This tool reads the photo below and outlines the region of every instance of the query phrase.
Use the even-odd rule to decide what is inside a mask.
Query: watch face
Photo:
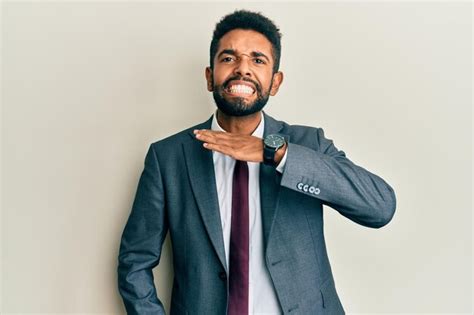
[[[272,148],[278,148],[284,145],[285,140],[283,139],[285,138],[279,135],[273,134],[268,136],[267,136],[264,141],[265,145],[266,145]]]

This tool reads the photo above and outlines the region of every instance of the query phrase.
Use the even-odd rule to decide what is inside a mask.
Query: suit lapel
[[[212,151],[203,148],[201,141],[197,140],[191,129],[190,133],[191,139],[183,144],[186,163],[192,189],[206,229],[212,244],[217,254],[222,265],[227,270],[222,227],[216,185]],[[212,115],[211,118],[202,124],[197,126],[196,129],[211,129]]]
[[[183,147],[187,169],[189,176],[193,193],[206,229],[212,244],[220,260],[226,271],[228,271],[228,267],[226,263],[226,259],[221,221],[216,184],[212,152],[202,147],[202,142],[196,139],[192,130],[189,131],[190,141],[183,142]],[[262,216],[262,225],[264,240],[264,248],[266,252],[275,216],[276,216],[281,177],[274,167],[268,166],[262,163],[260,166],[260,181],[259,185],[260,189],[261,210]],[[264,136],[279,133],[283,127],[282,123],[263,112],[265,121],[264,130]],[[197,126],[196,129],[211,129],[212,115],[207,121]],[[284,134],[280,133],[282,135],[289,141],[289,136]]]
[[[266,165],[262,163],[260,165],[260,184],[259,182],[260,190],[262,222],[262,226],[264,239],[264,254],[266,254],[273,224],[277,211],[279,193],[281,178],[280,174],[274,167]],[[274,119],[263,111],[265,121],[263,138],[264,137],[270,134],[279,134],[285,137],[288,142],[289,140],[289,136],[280,132],[283,127],[282,123]]]

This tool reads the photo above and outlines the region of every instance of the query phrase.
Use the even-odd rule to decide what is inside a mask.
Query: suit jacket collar
[[[196,139],[193,132],[194,129],[211,129],[212,115],[208,120],[198,125],[189,131],[190,141],[183,142],[183,147],[187,169],[191,183],[192,191],[196,201],[207,232],[214,249],[222,265],[228,274],[228,267],[226,264],[226,260],[218,198],[212,154],[212,151],[206,149],[202,146],[202,142]],[[277,204],[281,178],[274,167],[268,166],[262,163],[260,166],[260,189],[261,207],[265,254],[267,250],[268,242],[277,209]],[[279,133],[283,127],[283,123],[276,120],[263,111],[264,125],[264,136]],[[289,135],[282,134],[289,141]]]
[[[272,229],[278,209],[278,203],[280,194],[281,180],[282,175],[273,167],[261,163],[260,166],[260,184],[259,182],[261,204],[262,224],[264,243],[264,257],[267,257],[269,245],[270,244]],[[284,124],[280,121],[276,120],[272,117],[264,112],[265,123],[264,134],[263,138],[271,134],[277,134],[281,135],[286,139],[287,143],[290,141],[290,136],[283,131]]]
[[[283,127],[283,123],[282,122],[275,119],[269,115],[264,111],[262,111],[263,115],[264,120],[265,118],[264,131],[264,137],[269,134],[280,134],[286,137],[288,137],[288,135],[280,133]],[[213,114],[205,121],[200,124],[197,125],[189,130],[189,135],[190,135],[192,139],[197,140],[195,141],[200,142],[199,140],[195,139],[195,137],[193,131],[195,129],[211,129],[212,119],[214,114]]]

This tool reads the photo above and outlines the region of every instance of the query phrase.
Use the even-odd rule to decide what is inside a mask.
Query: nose
[[[250,77],[251,75],[250,67],[249,67],[247,58],[240,58],[236,64],[234,71],[235,74],[244,77],[242,76],[246,76]]]

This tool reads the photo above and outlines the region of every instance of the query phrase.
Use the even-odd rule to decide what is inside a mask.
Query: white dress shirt
[[[249,242],[249,314],[273,314],[282,314],[274,287],[269,273],[265,264],[264,253],[263,235],[260,198],[259,175],[260,163],[256,162],[247,162],[249,171]],[[236,161],[231,157],[213,150],[213,158],[220,213],[225,249],[227,266],[229,266],[229,250],[231,226],[232,202],[232,187],[234,166]],[[261,121],[252,135],[263,139],[264,125],[264,117],[261,112]],[[224,131],[218,123],[216,117],[217,112],[213,116],[211,130]],[[276,170],[282,173],[286,162],[287,151],[278,165]]]

